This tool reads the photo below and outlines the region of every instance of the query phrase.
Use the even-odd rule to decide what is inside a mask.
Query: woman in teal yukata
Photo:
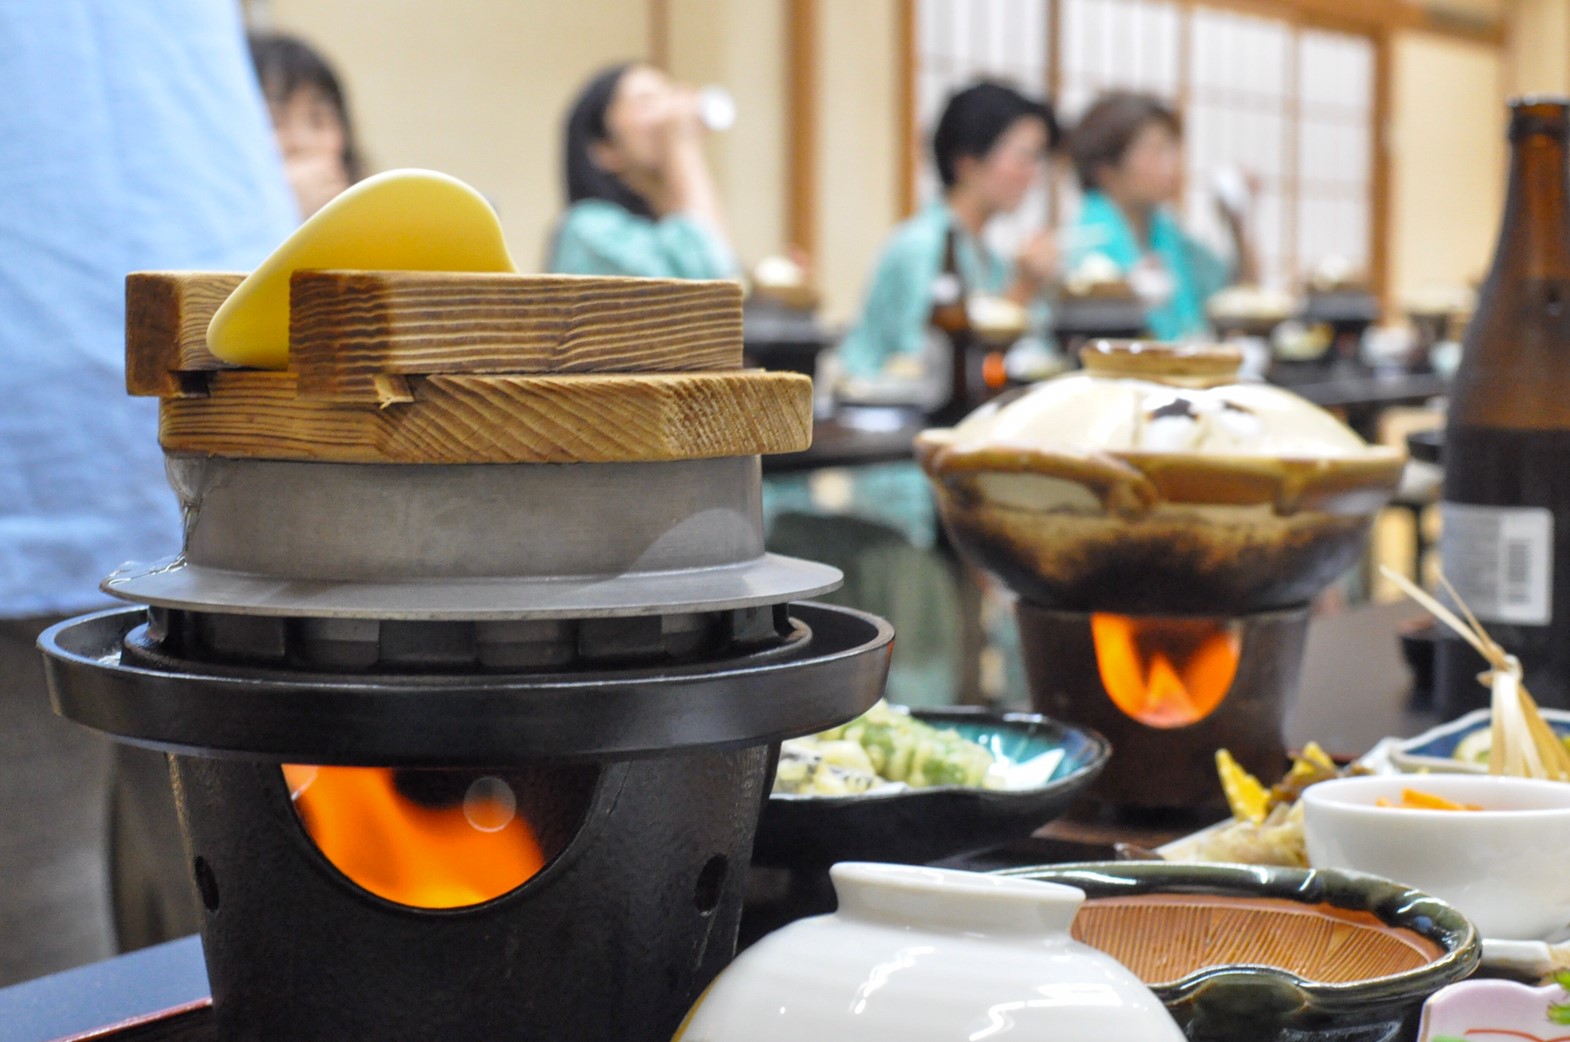
[[[838,372],[853,378],[875,379],[880,374],[922,365],[928,338],[934,285],[941,271],[950,230],[955,232],[955,265],[965,292],[1004,296],[1027,308],[1034,337],[1046,338],[1049,313],[1042,294],[1054,278],[1058,255],[1052,233],[1044,229],[1031,236],[1012,263],[991,250],[981,238],[990,218],[1016,210],[1043,172],[1046,158],[1060,138],[1053,108],[1001,84],[983,81],[954,93],[948,100],[933,134],[932,150],[943,194],[894,230],[878,259],[861,316],[837,350]],[[899,528],[917,546],[932,546],[937,523],[925,479],[915,465],[901,463],[857,471],[856,512]]]
[[[729,278],[738,274],[719,197],[702,152],[704,132],[696,90],[673,82],[663,72],[643,63],[613,65],[593,78],[576,99],[565,125],[565,185],[569,206],[556,229],[549,249],[548,270],[556,273],[702,279]]]
[[[1182,170],[1180,144],[1181,124],[1175,112],[1155,98],[1117,91],[1100,97],[1081,119],[1066,143],[1084,196],[1068,245],[1070,271],[1093,253],[1110,259],[1148,306],[1149,331],[1160,340],[1174,340],[1207,335],[1206,300],[1233,281],[1254,282],[1256,267],[1241,213],[1224,205],[1219,208],[1238,261],[1228,264],[1184,231],[1168,208],[1180,191]]]
[[[954,263],[966,293],[1006,297],[1026,308],[1033,338],[1048,339],[1049,312],[1043,294],[1056,276],[1057,252],[1052,234],[1044,229],[1029,237],[1015,258],[1001,257],[983,242],[983,230],[993,217],[1015,211],[1044,173],[1047,158],[1060,139],[1052,107],[995,82],[979,82],[951,95],[933,132],[932,151],[943,194],[893,231],[877,262],[860,319],[836,351],[840,373],[863,379],[924,364],[934,285],[942,270],[950,231],[954,233]],[[841,563],[859,606],[889,616],[899,634],[888,685],[890,698],[913,705],[952,702],[964,682],[959,670],[968,668],[960,621],[976,612],[967,584],[949,558],[934,551],[938,527],[931,490],[914,462],[855,468],[843,528],[859,532],[863,546],[857,559]],[[782,515],[775,527],[777,537],[788,536],[790,523],[805,520]],[[804,548],[828,541],[801,539]],[[795,550],[778,537],[773,545]]]
[[[989,249],[981,237],[991,218],[1016,210],[1043,173],[1046,158],[1060,139],[1053,108],[999,83],[981,82],[954,93],[949,99],[933,133],[932,150],[943,194],[894,230],[878,260],[860,319],[838,350],[840,371],[852,377],[874,378],[902,360],[920,359],[925,349],[934,283],[942,269],[946,244],[951,228],[955,233],[955,263],[966,292],[1006,297],[1027,308],[1035,335],[1044,335],[1048,315],[1042,294],[1056,275],[1057,251],[1052,233],[1044,228],[1030,237],[1012,263]]]

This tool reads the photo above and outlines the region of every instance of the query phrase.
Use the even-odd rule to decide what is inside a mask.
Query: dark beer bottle
[[[967,293],[958,263],[957,248],[958,229],[951,225],[946,233],[942,266],[931,286],[930,336],[941,348],[929,364],[940,365],[946,362],[948,370],[948,393],[929,418],[935,425],[946,426],[956,423],[970,412],[976,385],[972,379],[971,333],[967,309]]]
[[[1529,97],[1511,102],[1509,132],[1511,162],[1505,209],[1493,263],[1465,338],[1462,360],[1452,388],[1446,430],[1441,558],[1445,574],[1493,637],[1523,663],[1528,690],[1545,706],[1570,707],[1570,184],[1570,98]],[[1486,704],[1488,693],[1476,680],[1486,663],[1461,641],[1446,639],[1437,648],[1436,705],[1447,718]]]

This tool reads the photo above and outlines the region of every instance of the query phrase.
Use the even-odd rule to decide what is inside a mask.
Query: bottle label
[[[928,327],[925,332],[921,384],[918,392],[919,404],[925,411],[930,412],[942,406],[952,396],[952,341],[946,333],[934,327]]]
[[[941,271],[934,278],[930,286],[930,294],[932,302],[938,306],[950,306],[959,302],[962,294],[962,286],[958,275],[952,272]]]
[[[1548,508],[1483,506],[1450,502],[1441,503],[1443,534],[1441,555],[1443,571],[1469,608],[1481,621],[1534,626],[1548,625],[1552,618],[1553,514]]]

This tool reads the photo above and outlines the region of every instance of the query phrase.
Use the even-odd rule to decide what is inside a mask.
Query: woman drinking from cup
[[[553,236],[547,269],[558,273],[706,279],[730,277],[737,272],[719,196],[701,150],[706,128],[701,94],[647,64],[631,63],[612,67],[596,75],[575,100],[565,126],[565,184],[569,205]]]

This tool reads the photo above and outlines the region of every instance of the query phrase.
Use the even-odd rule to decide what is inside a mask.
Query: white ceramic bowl
[[[1319,783],[1303,791],[1304,821],[1309,862],[1316,867],[1359,870],[1396,880],[1448,902],[1472,920],[1485,938],[1537,939],[1570,924],[1570,784],[1543,780],[1469,775],[1408,775],[1345,778]],[[1380,797],[1399,803],[1403,788],[1417,789],[1453,801],[1483,806],[1481,811],[1428,811],[1375,806]]]
[[[1111,958],[1071,939],[1067,931],[1085,895],[1075,888],[1044,882],[911,866],[843,862],[831,869],[840,909],[834,914],[795,922],[747,949],[704,993],[676,1037],[677,1042],[915,1042],[1051,1040],[1055,1042],[1182,1042],[1184,1036],[1159,1000],[1135,975]]]

